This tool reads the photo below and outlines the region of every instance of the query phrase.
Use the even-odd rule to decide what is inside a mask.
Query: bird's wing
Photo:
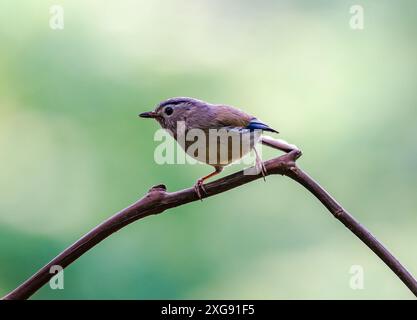
[[[260,130],[274,132],[279,133],[258,119],[254,117],[249,115],[242,111],[228,106],[217,106],[216,110],[216,114],[215,118],[217,122],[219,127],[229,127],[238,129],[243,130],[249,130],[251,131],[256,130]]]
[[[255,118],[250,121],[250,122],[246,127],[246,129],[248,129],[252,131],[255,130],[260,130],[272,132],[276,133],[280,133],[274,129],[270,127],[266,124]]]
[[[217,122],[218,126],[223,127],[232,127],[245,128],[252,121],[253,117],[238,109],[232,107],[219,105],[214,108],[215,113],[214,116],[215,122]]]

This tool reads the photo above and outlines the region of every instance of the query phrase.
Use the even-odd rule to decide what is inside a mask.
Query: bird
[[[252,150],[255,152],[257,173],[261,172],[265,180],[267,172],[256,148],[256,144],[261,142],[267,145],[276,147],[277,143],[259,134],[265,132],[277,133],[279,132],[257,118],[235,107],[222,104],[214,104],[190,97],[173,97],[158,103],[153,111],[143,112],[138,115],[142,118],[148,118],[155,119],[163,129],[167,130],[188,155],[201,162],[206,163],[214,167],[214,171],[209,174],[198,179],[194,186],[197,196],[202,200],[201,191],[207,193],[204,187],[204,182],[208,179],[220,174],[226,166],[240,159]],[[229,137],[223,141],[221,136],[213,142],[209,139],[203,142],[205,146],[197,151],[191,147],[199,137],[197,136],[192,139],[184,139],[183,136],[196,130],[200,130],[207,137],[212,132],[221,132]],[[287,152],[291,151],[296,146],[278,142],[278,148]],[[237,152],[232,151],[233,137],[240,138]],[[226,157],[219,154],[223,147],[226,151]],[[214,152],[209,151],[216,148]]]

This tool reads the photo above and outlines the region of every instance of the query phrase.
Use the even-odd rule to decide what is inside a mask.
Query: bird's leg
[[[194,188],[197,194],[201,201],[202,201],[202,198],[200,190],[207,194],[207,193],[203,185],[205,180],[206,180],[222,172],[223,168],[221,167],[215,167],[215,171],[197,180],[196,185],[195,183]]]
[[[257,150],[256,145],[253,149],[256,157],[256,162],[257,172],[261,171],[264,181],[266,181],[266,179],[267,171],[265,166]]]

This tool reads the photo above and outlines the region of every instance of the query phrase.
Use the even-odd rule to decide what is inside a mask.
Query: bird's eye
[[[164,110],[165,114],[169,116],[174,112],[172,111],[174,111],[172,107],[166,107]]]

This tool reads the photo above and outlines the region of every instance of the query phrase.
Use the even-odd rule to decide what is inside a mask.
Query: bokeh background
[[[92,227],[139,198],[153,185],[163,183],[172,191],[192,186],[197,178],[212,171],[207,165],[156,165],[153,155],[157,143],[152,139],[158,124],[137,118],[138,113],[152,109],[157,102],[171,96],[190,96],[213,102],[235,105],[257,116],[281,132],[280,137],[298,145],[305,153],[298,163],[323,185],[356,217],[380,239],[417,276],[417,94],[417,4],[415,0],[341,1],[199,1],[189,0],[161,1],[23,1],[1,0],[0,8],[0,295],[6,294]],[[65,270],[65,290],[51,290],[48,285],[34,295],[33,299],[149,299],[153,298],[308,299],[408,299],[413,297],[409,291],[379,259],[325,210],[323,206],[304,189],[287,178],[277,176],[258,181],[207,200],[183,206],[133,224],[107,239]],[[55,4],[64,7],[65,26],[62,31],[49,28],[50,6]],[[351,30],[349,7],[361,4],[365,11],[365,30]],[[351,265],[361,265],[364,271],[364,290],[354,290],[349,286]],[[276,157],[277,151],[264,149],[264,158]],[[224,176],[241,168],[235,166],[224,171]]]

